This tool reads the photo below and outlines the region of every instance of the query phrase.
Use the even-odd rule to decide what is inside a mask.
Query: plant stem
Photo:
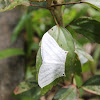
[[[63,25],[62,13],[61,6],[57,7],[59,6],[55,7],[51,7],[54,5],[58,4],[62,4],[64,0],[47,0],[47,7],[50,11],[54,18],[55,22],[58,26],[63,26]]]
[[[77,4],[83,3],[85,2],[80,2],[82,1],[78,2],[66,3],[59,4],[55,4],[49,7],[45,7],[43,6],[30,4],[30,6],[43,8],[46,9],[50,9],[52,7],[60,6],[64,5]]]
[[[30,6],[36,7],[45,8],[43,9],[48,9],[48,8],[43,6],[37,5],[30,4]]]
[[[76,2],[68,3],[57,4],[50,6],[52,7],[65,5],[76,4],[85,3],[81,1],[80,2]]]
[[[52,10],[51,12],[50,10],[51,14],[52,15],[56,25],[59,27],[59,25],[53,13],[52,14]]]
[[[35,2],[45,2],[47,0],[30,0],[28,1]]]

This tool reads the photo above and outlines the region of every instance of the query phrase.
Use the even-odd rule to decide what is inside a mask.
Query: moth
[[[38,83],[41,88],[45,87],[45,86],[50,84],[52,82],[57,78],[64,76],[65,76],[65,64],[66,58],[68,51],[63,50],[58,44],[52,36],[47,32],[43,35],[43,37],[41,43],[41,50],[42,64],[39,70],[38,79]]]

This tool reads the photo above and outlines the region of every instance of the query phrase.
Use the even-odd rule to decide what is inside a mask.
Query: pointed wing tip
[[[66,55],[69,51],[65,51]]]
[[[44,87],[38,79],[38,83],[39,87],[43,88]]]

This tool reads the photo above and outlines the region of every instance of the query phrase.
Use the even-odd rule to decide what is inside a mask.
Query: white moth
[[[38,83],[41,88],[45,87],[45,86],[50,84],[52,82],[57,78],[62,77],[60,76],[65,76],[65,64],[66,58],[68,51],[63,50],[54,39],[48,32],[46,32],[43,37],[41,43],[41,52],[42,60],[42,64],[39,70],[38,79]]]
[[[100,0],[83,0],[81,1],[86,2],[94,5],[98,7],[99,9],[100,7]]]

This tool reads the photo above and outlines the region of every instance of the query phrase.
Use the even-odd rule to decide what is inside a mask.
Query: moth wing
[[[41,88],[45,87],[45,86],[50,84],[52,82],[57,78],[62,77],[60,76],[65,76],[65,65],[63,64],[55,64],[53,63],[49,64],[43,63],[40,68],[38,76],[38,83]]]
[[[65,75],[65,66],[66,56],[68,52],[68,51],[63,50],[57,43],[52,36],[50,36],[48,32],[46,33],[45,33],[42,39],[41,46],[41,52],[42,60],[42,64],[39,70],[38,78],[38,82],[41,88],[42,88],[47,85],[54,81],[56,78],[60,77]]]
[[[47,32],[48,33],[45,33],[42,39],[41,46],[41,54],[43,62],[48,62],[49,63],[51,62],[54,63],[52,62],[57,63],[65,63],[65,62],[67,51],[63,50],[57,43],[52,36],[49,36],[51,35]]]

